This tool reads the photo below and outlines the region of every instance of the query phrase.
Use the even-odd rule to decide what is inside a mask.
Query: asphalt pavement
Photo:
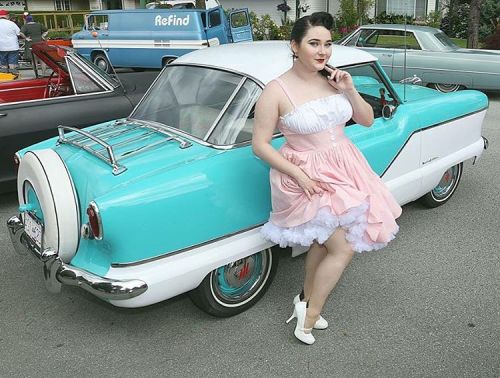
[[[43,284],[41,267],[34,259],[15,255],[4,225],[7,219],[17,212],[16,194],[0,195],[0,369],[0,377],[96,377],[204,377],[208,376],[315,377],[500,377],[500,198],[500,94],[489,94],[491,102],[482,133],[490,140],[490,147],[476,165],[467,164],[458,190],[448,203],[436,209],[426,209],[416,203],[406,205],[399,221],[400,233],[388,247],[380,251],[356,256],[326,305],[322,315],[331,323],[327,330],[315,332],[317,342],[310,347],[302,344],[293,337],[293,324],[284,324],[292,310],[292,298],[300,291],[304,257],[291,258],[288,251],[283,251],[275,280],[261,301],[244,313],[228,319],[214,318],[198,310],[185,295],[141,309],[120,309],[103,302],[77,288],[67,287],[58,295],[48,294]]]

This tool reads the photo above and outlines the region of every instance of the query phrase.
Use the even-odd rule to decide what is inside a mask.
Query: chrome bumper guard
[[[489,142],[487,138],[483,136],[482,137],[484,146],[484,150],[486,150],[489,146]]]
[[[59,259],[57,251],[49,248],[40,251],[30,238],[26,234],[24,230],[24,225],[18,216],[13,216],[7,221],[7,225],[9,232],[15,251],[22,256],[31,253],[43,263],[43,272],[47,288],[50,292],[57,293],[61,291],[61,284],[74,286],[78,286],[98,297],[105,300],[121,300],[133,298],[138,296],[145,292],[148,288],[147,284],[143,281],[137,279],[129,280],[114,280],[98,276],[84,270],[69,266]]]

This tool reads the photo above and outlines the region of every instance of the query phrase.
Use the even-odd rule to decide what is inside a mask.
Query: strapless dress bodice
[[[279,127],[287,140],[287,144],[293,149],[297,151],[306,151],[330,148],[336,143],[345,139],[344,130],[345,123],[352,118],[352,108],[350,103],[344,94],[335,94],[330,96],[324,97],[307,102],[296,107],[290,112],[281,117]]]

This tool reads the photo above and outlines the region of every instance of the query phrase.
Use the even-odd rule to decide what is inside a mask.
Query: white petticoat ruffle
[[[342,227],[346,232],[346,239],[349,243],[355,252],[361,253],[362,252],[381,249],[387,245],[389,241],[393,239],[398,230],[395,231],[388,242],[381,243],[377,243],[370,240],[365,236],[365,232],[367,225],[368,202],[365,202],[360,205],[352,208],[343,214],[338,216],[332,213],[328,207],[323,207],[319,209],[315,217],[311,220],[303,224],[293,227],[286,228],[277,226],[270,221],[265,224],[261,229],[261,233],[264,238],[278,244],[283,248],[288,246],[293,247],[298,246],[309,247],[315,241],[322,245],[335,231],[338,227]]]

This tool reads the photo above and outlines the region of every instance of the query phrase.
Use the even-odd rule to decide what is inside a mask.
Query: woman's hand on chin
[[[350,74],[346,71],[340,70],[341,69],[332,68],[325,64],[325,69],[329,74],[328,78],[328,83],[338,91],[341,92],[347,92],[355,90],[353,82]]]

